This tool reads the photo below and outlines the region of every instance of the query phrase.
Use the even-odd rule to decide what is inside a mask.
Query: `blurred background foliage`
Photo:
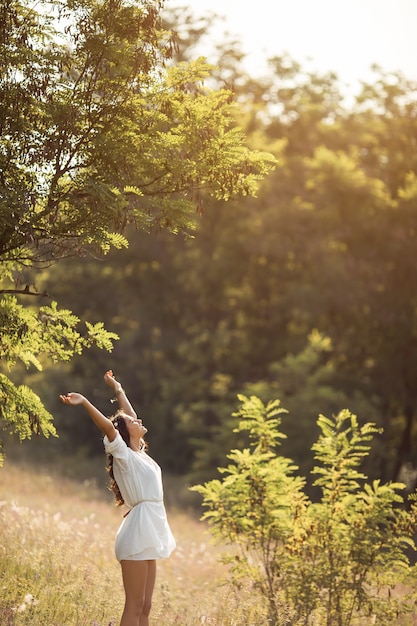
[[[113,411],[101,375],[111,367],[149,428],[150,452],[165,470],[194,482],[212,478],[230,448],[241,444],[233,430],[237,393],[256,394],[265,401],[278,397],[289,412],[283,419],[282,429],[288,436],[281,449],[307,473],[311,467],[310,446],[317,437],[317,414],[331,415],[347,407],[363,421],[373,421],[385,429],[368,462],[369,477],[406,480],[411,490],[417,473],[417,263],[417,113],[416,86],[399,74],[387,74],[376,67],[373,84],[363,84],[358,96],[345,100],[337,76],[307,73],[293,58],[271,58],[269,77],[255,78],[241,71],[239,44],[227,41],[213,50],[212,62],[219,66],[212,79],[233,90],[240,105],[235,121],[247,134],[249,147],[279,154],[279,165],[262,184],[257,197],[225,202],[200,198],[203,210],[193,236],[128,229],[129,248],[111,252],[105,258],[71,258],[43,271],[36,279],[37,287],[79,316],[92,322],[103,321],[106,328],[120,336],[110,356],[94,348],[68,362],[37,372],[21,369],[14,372],[13,379],[34,387],[54,417],[59,439],[24,442],[23,452],[36,458],[103,455],[100,437],[88,420],[59,405],[58,394],[74,390],[88,395],[107,415]],[[210,30],[211,17],[206,24],[193,24],[192,16],[183,12],[176,56],[181,60],[192,58],[195,44]]]

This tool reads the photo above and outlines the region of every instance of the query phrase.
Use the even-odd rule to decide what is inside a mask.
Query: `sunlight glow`
[[[343,82],[351,85],[360,80],[368,80],[371,74],[370,67],[375,63],[386,71],[401,72],[409,79],[417,80],[417,2],[413,0],[344,0],[292,0],[288,2],[277,0],[259,0],[255,3],[243,3],[239,0],[166,0],[166,7],[189,6],[197,17],[211,12],[226,18],[218,33],[226,31],[242,41],[242,48],[247,54],[246,67],[253,75],[265,72],[267,57],[287,53],[305,67],[307,59],[312,68],[321,72],[334,71]]]

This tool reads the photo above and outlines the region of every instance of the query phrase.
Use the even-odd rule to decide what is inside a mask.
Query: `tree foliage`
[[[384,430],[372,443],[372,454],[364,459],[371,479],[404,480],[411,491],[417,475],[416,436],[416,268],[414,260],[416,241],[417,114],[414,84],[399,74],[388,74],[374,67],[374,79],[360,88],[356,97],[346,102],[338,76],[311,72],[287,56],[272,59],[268,76],[254,79],[242,72],[240,48],[225,39],[209,58],[220,62],[204,83],[217,86],[210,92],[194,77],[205,70],[203,61],[195,61],[193,43],[210,33],[205,29],[210,20],[193,25],[187,12],[180,12],[166,29],[180,30],[175,51],[164,34],[158,56],[168,55],[145,85],[152,105],[120,131],[118,117],[100,158],[115,156],[127,173],[143,159],[141,172],[162,172],[163,163],[155,152],[149,159],[152,144],[167,158],[170,174],[159,180],[160,190],[175,174],[184,184],[188,167],[194,187],[184,194],[147,196],[136,180],[131,197],[117,187],[120,199],[132,203],[126,232],[106,221],[108,236],[129,238],[129,249],[111,250],[103,260],[67,261],[34,275],[34,267],[10,274],[21,292],[34,283],[82,320],[101,321],[120,337],[110,358],[94,349],[62,370],[56,367],[30,380],[48,393],[48,409],[56,414],[61,433],[74,427],[53,398],[61,389],[63,373],[86,394],[95,389],[97,373],[111,365],[146,416],[156,416],[157,427],[149,434],[153,451],[171,471],[192,474],[192,482],[208,480],[228,450],[245,444],[245,433],[233,433],[237,418],[232,415],[236,394],[257,395],[265,402],[278,396],[289,410],[282,449],[308,478],[314,462],[310,449],[317,436],[316,414],[335,415],[346,406]],[[224,202],[199,188],[203,181],[216,196],[215,182],[231,174],[220,159],[233,158],[234,148],[222,153],[220,112],[190,106],[190,102],[221,104],[232,122],[223,133],[231,145],[240,138],[236,126],[243,127],[253,158],[266,150],[279,156],[279,165],[260,185],[257,198],[248,197]],[[169,201],[171,218],[195,220],[195,237],[171,236],[182,227],[166,222],[168,229],[158,229]],[[144,155],[128,155],[133,140],[128,131],[139,127],[140,120],[155,121],[156,126],[140,126]],[[75,439],[84,447],[93,440],[83,422]],[[203,211],[184,214],[183,200],[192,201]],[[14,382],[28,383],[30,378],[14,368]],[[79,242],[82,255],[88,245],[98,248],[87,236]],[[157,94],[162,80],[171,85],[157,102]],[[18,295],[19,302],[36,303],[34,296]],[[229,85],[236,107],[219,85]],[[247,148],[242,146],[237,159],[244,162]],[[188,156],[192,149],[199,153],[193,164]],[[158,126],[165,110],[167,126]],[[206,158],[213,162],[212,179]],[[232,172],[232,183],[243,188]]]
[[[0,360],[10,368],[21,362],[28,369],[31,365],[40,371],[45,358],[56,364],[62,361],[66,362],[74,356],[93,346],[111,351],[115,340],[119,338],[116,334],[105,330],[102,321],[94,324],[85,321],[85,329],[82,334],[79,329],[80,321],[70,310],[58,309],[56,302],[41,306],[37,310],[18,304],[16,296],[6,295],[0,301]],[[40,398],[26,385],[15,386],[5,374],[0,374],[1,429],[10,435],[17,434],[21,442],[34,434],[47,436],[56,434],[51,413],[46,410]]]
[[[35,6],[9,0],[1,3],[5,17],[1,40],[2,60],[2,105],[0,119],[2,134],[2,194],[0,258],[4,261],[36,262],[46,261],[93,247],[104,251],[127,244],[121,234],[128,223],[144,228],[167,227],[175,231],[189,228],[193,221],[197,192],[203,189],[220,198],[254,192],[258,181],[271,168],[273,158],[245,149],[241,131],[232,125],[234,107],[230,92],[206,90],[203,83],[211,68],[202,60],[170,65],[172,42],[168,32],[162,30],[159,13],[162,3],[144,0],[138,4],[109,0],[96,3],[72,1],[66,3],[42,2]]]
[[[281,150],[279,166],[262,185],[256,199],[212,203],[199,218],[194,238],[174,237],[166,232],[148,236],[138,231],[130,234],[130,248],[108,256],[108,263],[65,264],[60,272],[45,275],[41,287],[50,286],[66,307],[76,306],[78,316],[87,319],[99,309],[121,338],[111,362],[146,415],[156,415],[158,427],[152,434],[152,447],[173,471],[193,474],[192,481],[206,481],[241,436],[233,432],[236,420],[231,415],[236,394],[259,395],[266,403],[270,397],[280,397],[290,411],[283,448],[307,477],[314,461],[309,451],[317,436],[316,414],[337,414],[344,406],[385,428],[381,437],[374,440],[372,455],[366,459],[371,478],[406,480],[411,490],[417,464],[415,441],[415,304],[417,279],[413,262],[417,224],[412,171],[417,170],[409,151],[415,135],[416,117],[412,86],[399,77],[380,75],[371,93],[368,85],[356,103],[347,107],[337,95],[337,79],[322,77],[323,89],[320,101],[320,76],[312,77],[287,59],[276,60],[269,84],[252,80],[238,98],[245,101],[242,114],[250,143]],[[73,367],[70,375],[92,387],[97,374],[97,363],[106,368],[106,360],[95,357]],[[397,125],[409,129],[397,154],[387,139],[390,134],[397,135]],[[383,98],[384,84],[397,84],[396,104]],[[392,167],[404,186],[394,192],[386,183]],[[314,99],[317,122],[308,122]],[[282,87],[289,82],[293,89],[288,94]],[[378,152],[387,156],[378,161]]]
[[[347,626],[362,617],[361,623],[391,624],[393,619],[408,611],[413,603],[411,597],[396,597],[382,590],[406,580],[412,570],[406,549],[415,549],[414,536],[417,513],[415,503],[408,512],[402,508],[404,484],[372,482],[361,469],[361,462],[369,453],[371,440],[379,432],[373,423],[360,424],[355,415],[345,409],[332,419],[321,415],[317,421],[321,433],[313,448],[316,464],[313,472],[322,496],[314,503],[304,493],[305,479],[296,474],[297,468],[290,459],[278,455],[276,446],[282,436],[278,414],[283,411],[276,400],[265,405],[257,398],[240,396],[238,431],[249,431],[250,447],[228,453],[229,465],[219,470],[223,477],[191,488],[201,494],[206,511],[203,516],[209,523],[213,534],[229,543],[235,549],[224,559],[230,563],[233,582],[238,587],[247,577],[268,603],[268,624],[319,624]]]
[[[247,148],[242,131],[235,124],[235,105],[231,92],[207,89],[204,82],[212,69],[203,59],[179,63],[172,61],[173,42],[171,34],[163,28],[160,13],[164,3],[157,0],[101,0],[97,2],[80,0],[28,2],[24,0],[1,0],[0,8],[0,278],[4,284],[2,306],[2,363],[7,369],[19,362],[39,368],[49,359],[65,361],[92,345],[111,351],[117,333],[106,331],[102,323],[87,322],[83,338],[76,329],[79,321],[69,310],[59,310],[55,302],[36,309],[34,295],[49,296],[36,290],[36,271],[68,256],[83,257],[89,252],[99,256],[127,246],[126,227],[149,231],[165,228],[175,233],[192,231],[203,196],[225,199],[254,194],[261,179],[276,165],[273,155]],[[49,423],[50,416],[37,410],[38,418]],[[26,307],[10,296],[10,292],[26,302]]]

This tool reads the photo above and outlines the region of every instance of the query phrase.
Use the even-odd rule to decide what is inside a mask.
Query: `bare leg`
[[[151,606],[155,577],[156,568],[155,561],[136,561],[122,560],[121,562],[123,583],[125,592],[125,604],[120,626],[149,626],[148,617]],[[146,621],[142,621],[143,616]]]
[[[139,626],[149,626],[149,616],[152,604],[152,599],[156,576],[156,561],[151,559],[148,563],[148,572],[145,591],[145,598],[141,616],[139,620]]]

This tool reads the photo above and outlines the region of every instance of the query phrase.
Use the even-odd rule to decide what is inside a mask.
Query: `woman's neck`
[[[134,451],[140,451],[142,448],[142,440],[141,438],[139,439],[131,439],[130,442],[130,448]]]

